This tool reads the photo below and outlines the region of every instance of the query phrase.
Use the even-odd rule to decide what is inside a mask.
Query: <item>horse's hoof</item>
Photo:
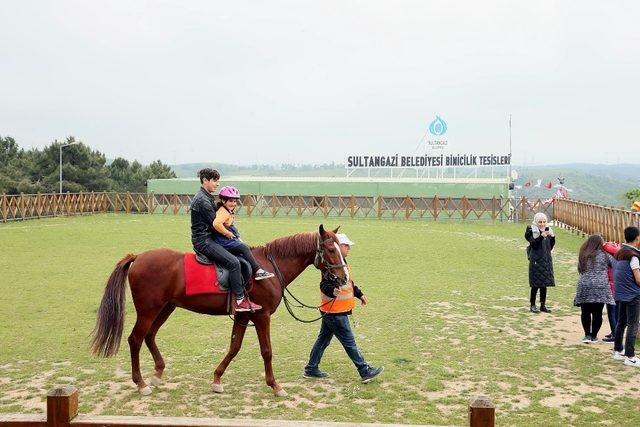
[[[152,389],[148,386],[142,387],[144,388],[139,389],[140,394],[144,396],[146,396],[152,394]]]
[[[154,375],[151,379],[150,382],[152,386],[158,386],[162,384],[162,379]]]
[[[285,390],[281,388],[273,393],[278,397],[287,397],[288,395],[288,394]]]
[[[213,383],[212,386],[212,388],[213,392],[218,393],[223,393],[224,390],[222,384]]]

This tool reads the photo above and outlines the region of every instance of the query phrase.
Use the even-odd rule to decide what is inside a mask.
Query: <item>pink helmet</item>
[[[220,191],[218,196],[230,199],[240,199],[240,194],[238,190],[234,187],[230,186],[224,186]]]

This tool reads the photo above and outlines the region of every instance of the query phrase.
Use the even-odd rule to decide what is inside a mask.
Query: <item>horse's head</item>
[[[322,271],[323,277],[326,276],[343,284],[348,280],[348,273],[347,266],[341,253],[339,243],[335,233],[338,231],[339,227],[332,231],[325,230],[322,224],[319,227],[319,233],[317,237],[317,248],[314,263],[315,267]]]

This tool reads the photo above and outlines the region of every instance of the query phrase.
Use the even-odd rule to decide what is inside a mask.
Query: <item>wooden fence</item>
[[[343,423],[320,421],[296,421],[253,419],[217,419],[213,418],[161,417],[127,416],[90,416],[78,415],[79,398],[77,389],[73,386],[62,386],[54,389],[47,396],[47,411],[45,415],[23,414],[0,414],[0,427],[141,427],[270,427],[353,427],[357,426],[386,427],[400,426],[400,424],[365,424]],[[495,427],[495,407],[488,396],[478,396],[471,399],[468,408],[468,418],[470,427]]]
[[[533,201],[521,200],[514,205],[513,200],[500,198],[434,197],[339,196],[265,195],[246,195],[241,199],[236,214],[251,216],[316,216],[331,217],[454,220],[516,221],[525,222],[530,219],[534,212],[541,210],[553,216],[553,204],[544,204],[541,200]],[[87,193],[2,195],[0,199],[0,213],[2,222],[70,215],[113,212],[121,212],[129,214],[177,214],[187,213],[193,195],[173,194],[156,194],[91,192]]]
[[[630,225],[640,226],[640,213],[613,207],[602,206],[591,203],[567,199],[555,201],[554,214],[554,220],[559,223],[561,227],[583,234],[601,233],[606,241],[624,242],[624,228]]]

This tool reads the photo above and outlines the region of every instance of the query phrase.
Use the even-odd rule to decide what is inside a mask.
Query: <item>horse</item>
[[[109,357],[118,353],[124,325],[126,286],[128,280],[137,315],[136,321],[128,340],[130,350],[133,381],[142,395],[152,394],[152,390],[140,374],[139,353],[144,340],[154,359],[155,372],[150,381],[152,386],[161,385],[165,364],[155,341],[156,333],[177,307],[206,315],[228,315],[227,294],[204,294],[187,296],[185,292],[184,253],[160,247],[135,255],[130,253],[117,263],[107,282],[97,315],[96,324],[92,333],[91,349],[96,356]],[[320,224],[318,232],[308,232],[282,237],[251,249],[258,262],[264,266],[272,265],[275,270],[275,277],[256,282],[249,293],[251,300],[263,307],[256,312],[239,312],[235,313],[230,345],[227,353],[214,372],[212,390],[218,394],[224,391],[221,378],[229,364],[240,350],[247,325],[251,321],[255,325],[265,369],[266,382],[276,396],[282,397],[287,395],[286,391],[276,382],[272,367],[272,350],[270,336],[270,317],[277,309],[283,297],[285,288],[309,266],[313,265],[327,275],[345,283],[348,277],[348,272],[335,234],[339,228],[329,232]]]

